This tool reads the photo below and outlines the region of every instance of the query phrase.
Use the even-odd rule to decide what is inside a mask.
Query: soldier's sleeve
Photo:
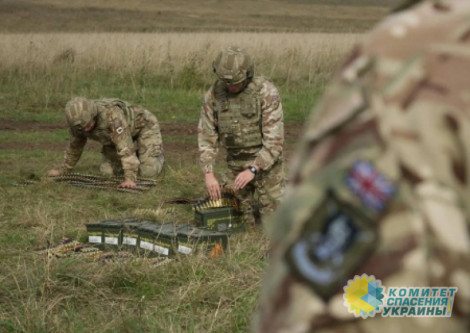
[[[219,138],[216,122],[214,118],[214,110],[212,104],[213,100],[212,91],[210,90],[205,96],[201,107],[200,116],[198,127],[198,144],[200,156],[200,165],[204,173],[213,172],[216,158],[218,152]]]
[[[266,275],[258,315],[255,321],[255,332],[312,332],[326,323],[352,318],[343,305],[343,297],[338,291],[351,276],[356,268],[375,250],[377,238],[373,221],[385,213],[396,191],[395,174],[391,164],[385,163],[380,139],[377,134],[377,124],[368,109],[368,102],[362,81],[353,81],[339,75],[315,110],[316,116],[311,118],[305,130],[296,165],[292,168],[291,177],[292,181],[281,204],[272,219],[272,263]],[[348,68],[357,65],[362,61],[359,56]],[[348,74],[343,69],[342,74]]]
[[[135,147],[130,130],[129,126],[122,111],[119,107],[114,107],[107,110],[108,114],[107,113],[111,134],[111,139],[116,147],[116,151],[121,160],[125,179],[135,181],[137,178],[138,168],[140,163],[135,152]]]
[[[160,125],[158,119],[155,124],[154,129],[155,133],[157,133],[156,136],[155,147],[156,145],[156,156],[164,155],[163,154],[163,142],[162,138]]]
[[[455,307],[468,318],[470,290],[469,270],[470,246],[468,226],[468,164],[463,156],[468,156],[469,127],[467,115],[468,105],[459,99],[468,89],[468,66],[458,57],[435,57],[430,53],[429,60],[414,58],[415,63],[404,61],[403,66],[392,72],[380,62],[382,58],[363,55],[359,51],[354,53],[324,94],[307,126],[290,176],[291,182],[282,203],[273,218],[272,236],[273,244],[272,264],[266,277],[255,332],[310,332],[333,325],[343,331],[344,323],[354,319],[353,307],[343,288],[355,275],[368,274],[382,281],[383,286],[424,286],[437,285],[456,286],[461,294],[456,296]],[[353,322],[358,331],[369,331],[375,320],[388,320],[377,317]],[[453,71],[466,79],[458,82],[445,78],[443,73]],[[412,64],[418,64],[428,81],[416,80],[416,71]],[[404,325],[412,326],[414,318],[402,318]],[[382,326],[399,323],[389,321]]]
[[[263,146],[253,164],[257,166],[262,170],[267,170],[276,162],[282,153],[284,141],[284,125],[282,104],[279,93],[277,89],[271,81],[265,81],[261,90],[261,125]]]
[[[69,172],[70,170],[74,168],[83,153],[84,147],[88,139],[84,136],[79,135],[75,135],[71,129],[69,129],[70,135],[69,143],[66,150],[64,154],[64,159],[63,163],[59,169],[61,174]]]

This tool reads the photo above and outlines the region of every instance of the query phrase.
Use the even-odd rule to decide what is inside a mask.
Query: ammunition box
[[[103,232],[101,224],[99,222],[97,223],[92,223],[86,224],[87,233],[88,235],[88,243],[97,244],[103,244]]]
[[[101,221],[100,223],[102,227],[104,244],[110,245],[114,245],[118,246],[122,244],[122,237],[123,223],[118,221]]]
[[[176,239],[177,233],[176,229],[174,225],[169,223],[161,225],[155,224],[145,223],[137,229],[140,241],[139,242],[139,248],[157,253],[166,256],[170,256],[174,253],[174,249],[177,241]]]
[[[213,231],[226,232],[231,232],[240,231],[244,229],[244,225],[242,222],[242,218],[240,213],[236,211],[233,207],[219,207],[215,208],[212,208],[200,210],[195,210],[195,220],[196,226],[208,229]]]
[[[138,228],[144,224],[146,223],[143,221],[140,222],[136,220],[128,221],[130,220],[124,220],[123,228],[122,233],[122,245],[125,246],[131,246],[138,247],[139,245],[139,237]]]
[[[187,225],[182,227],[178,228],[178,243],[177,252],[184,254],[203,253],[207,254],[219,243],[224,251],[227,247],[228,239],[228,233],[217,232],[210,230],[192,227],[192,226]]]

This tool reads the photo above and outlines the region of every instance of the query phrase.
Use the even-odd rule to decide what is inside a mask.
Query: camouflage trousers
[[[155,177],[163,170],[164,159],[161,134],[159,125],[157,119],[149,113],[148,116],[147,123],[141,130],[138,136],[134,138],[134,142],[136,153],[140,163],[138,173],[141,177]],[[124,171],[122,167],[121,159],[117,154],[115,146],[111,145],[106,145],[102,147],[102,162],[100,166],[100,173],[107,175],[122,175]]]
[[[264,223],[268,215],[275,210],[283,194],[285,183],[284,164],[281,157],[269,170],[264,171],[260,170],[253,180],[242,189],[237,192],[237,195],[240,200],[241,209],[243,213],[243,222],[248,226],[254,226],[256,223],[254,207],[258,207],[261,220]],[[228,170],[225,175],[223,186],[232,187],[236,176],[242,171],[246,170],[252,160],[248,161],[244,161],[228,160]]]

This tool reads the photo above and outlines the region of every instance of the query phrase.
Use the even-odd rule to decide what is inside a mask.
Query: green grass
[[[156,114],[161,121],[186,120],[195,120],[200,116],[198,112],[204,92],[195,82],[192,87],[187,88],[187,83],[175,83],[173,89],[169,83],[170,77],[165,80],[157,76],[149,78],[144,84],[138,84],[127,76],[114,75],[114,73],[98,71],[90,74],[85,72],[75,72],[63,74],[60,68],[46,72],[20,73],[7,71],[2,73],[3,78],[0,82],[0,88],[2,92],[0,111],[0,120],[28,121],[41,122],[64,122],[63,108],[68,99],[74,96],[85,96],[89,98],[118,97],[136,104],[143,105]]]
[[[0,139],[3,144],[13,142],[24,143],[26,144],[31,142],[52,143],[67,141],[69,137],[69,133],[67,129],[58,130],[43,132],[12,132],[14,133],[8,131],[0,132]],[[66,126],[64,123],[64,127]]]
[[[141,104],[156,115],[161,122],[170,122],[175,121],[194,122],[199,119],[200,108],[204,94],[209,87],[212,78],[209,76],[205,85],[198,80],[192,81],[178,81],[171,76],[165,77],[158,76],[148,77],[144,86],[136,87],[133,82],[126,77],[115,76],[108,72],[91,74],[84,72],[77,72],[68,77],[56,75],[44,75],[40,73],[16,74],[9,72],[0,73],[4,77],[0,82],[0,90],[2,94],[0,106],[0,120],[46,123],[56,124],[65,122],[63,110],[65,104],[72,96],[85,96],[89,98],[118,97],[135,104]],[[305,82],[285,82],[273,80],[280,90],[286,121],[304,121],[309,112],[324,88],[325,80],[321,78],[309,85],[301,84]],[[62,140],[62,132],[56,132],[58,136],[50,137],[50,141]],[[22,141],[26,141],[34,138],[26,136]],[[17,87],[22,84],[21,94]],[[6,132],[3,137],[7,136]]]

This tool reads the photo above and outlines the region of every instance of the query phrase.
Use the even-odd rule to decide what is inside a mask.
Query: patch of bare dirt
[[[196,141],[192,142],[186,142],[176,141],[173,139],[165,140],[165,138],[182,138],[190,136],[197,137],[197,123],[191,122],[173,122],[169,123],[161,123],[161,130],[163,138],[165,156],[186,156],[188,160],[197,160],[199,155],[198,149]],[[0,124],[0,130],[25,132],[30,131],[38,132],[43,131],[52,131],[66,128],[66,124],[54,124],[31,122],[24,122],[2,121]],[[0,142],[0,149],[11,150],[39,150],[64,151],[67,143],[59,142],[52,143],[48,142],[35,141],[26,143],[22,142]],[[298,122],[285,124],[285,136],[286,140],[285,157],[289,160],[295,147],[302,130],[302,123]],[[101,147],[99,143],[90,140],[87,144],[86,150],[95,151],[100,151]]]
[[[48,123],[28,122],[11,121],[5,120],[0,120],[0,130],[9,130],[22,132],[31,131],[53,131],[59,129],[66,129],[67,127],[65,123],[51,123],[53,124]]]

